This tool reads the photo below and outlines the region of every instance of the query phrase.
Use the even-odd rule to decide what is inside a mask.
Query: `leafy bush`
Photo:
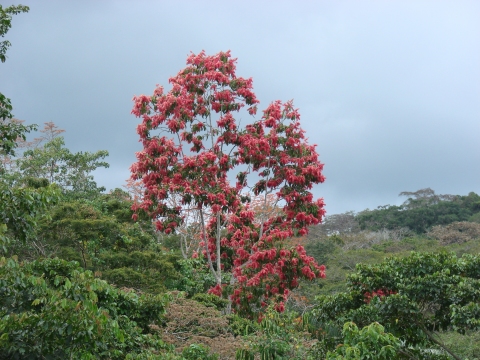
[[[27,263],[20,263],[14,258],[0,258],[0,358],[41,358],[48,357],[54,359],[75,358],[98,359],[123,359],[129,353],[139,353],[147,351],[166,352],[172,350],[157,337],[147,333],[149,329],[148,324],[162,321],[167,301],[166,296],[139,296],[132,292],[127,293],[118,290],[79,267],[77,263],[71,263],[57,259],[52,259]]]
[[[264,360],[299,359],[297,360],[317,359],[314,346],[316,341],[311,338],[309,333],[305,331],[302,318],[293,312],[278,313],[273,307],[269,307],[258,325],[259,331],[252,335],[246,336],[247,344],[243,347],[237,350],[236,357],[237,360],[252,360],[257,358],[257,356]]]
[[[176,285],[176,290],[185,291],[188,297],[192,297],[198,293],[205,293],[209,288],[215,284],[215,279],[208,269],[205,260],[200,258],[192,258],[188,259],[183,259],[178,261],[180,269],[179,270],[181,276]]]
[[[257,323],[249,319],[247,319],[236,314],[228,316],[230,328],[235,336],[245,336],[254,334],[260,329]]]
[[[216,360],[218,359],[218,355],[214,354],[209,354],[210,350],[206,347],[200,344],[190,344],[190,346],[183,349],[182,354],[185,359],[186,360]]]
[[[97,267],[102,271],[102,277],[120,287],[124,286],[146,292],[155,293],[159,293],[169,289],[174,289],[179,281],[183,278],[179,272],[180,268],[177,262],[179,258],[176,254],[148,251],[134,251],[128,253],[124,251],[111,251],[107,250],[100,254],[99,258],[102,262],[101,266]]]
[[[378,323],[373,323],[360,330],[352,321],[344,324],[342,335],[344,339],[343,343],[338,346],[333,352],[328,352],[325,360],[338,360],[345,359],[358,360],[363,359],[392,360],[405,357],[399,357],[399,352],[401,345],[400,340],[391,334],[385,332],[383,326]]]
[[[358,265],[355,273],[349,276],[348,281],[349,290],[341,294],[317,297],[317,305],[312,316],[318,327],[332,326],[341,327],[345,322],[352,321],[362,327],[376,321],[383,324],[388,331],[405,342],[407,346],[433,347],[440,346],[448,351],[443,344],[439,343],[433,335],[433,331],[454,329],[460,332],[480,329],[480,256],[464,255],[461,259],[452,253],[413,253],[407,258],[390,258],[379,264],[371,265]],[[336,342],[340,343],[342,339],[338,338]]]

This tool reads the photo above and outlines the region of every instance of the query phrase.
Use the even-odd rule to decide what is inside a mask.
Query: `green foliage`
[[[318,262],[325,265],[327,269],[327,275],[326,279],[316,282],[316,286],[311,286],[311,283],[302,282],[300,286],[299,293],[311,300],[317,295],[336,293],[346,291],[347,287],[346,280],[348,274],[353,271],[358,263],[373,263],[382,261],[386,256],[385,251],[381,251],[373,248],[357,249],[350,249],[346,250],[340,245],[335,243],[328,238],[324,240],[312,240],[307,243],[306,248],[315,258],[318,261],[317,257],[323,260]],[[326,250],[322,255],[321,251],[322,249]],[[325,246],[321,244],[325,242]]]
[[[6,254],[8,250],[7,250],[10,243],[10,238],[6,235],[7,231],[7,226],[4,224],[0,224],[0,254]]]
[[[189,259],[184,259],[177,261],[180,267],[179,271],[181,276],[176,286],[178,290],[187,292],[188,297],[192,297],[196,294],[206,292],[209,288],[215,284],[215,279],[207,267],[205,260],[200,258],[191,258]]]
[[[249,341],[245,346],[237,351],[236,356],[236,360],[253,360],[258,356],[263,360],[299,359],[297,360],[317,359],[314,346],[315,341],[311,340],[310,336],[304,329],[301,316],[293,312],[278,313],[273,307],[269,307],[264,316],[258,325],[259,331],[253,335],[245,336]]]
[[[345,322],[352,321],[362,327],[374,322],[379,322],[391,333],[405,341],[408,346],[442,346],[433,336],[433,331],[452,329],[462,332],[469,330],[478,330],[480,323],[480,309],[478,305],[480,298],[480,256],[466,255],[458,259],[454,253],[413,253],[407,258],[390,258],[379,264],[369,265],[357,265],[357,271],[348,277],[348,291],[340,294],[318,297],[313,317],[318,327],[332,326],[341,327]],[[336,339],[338,344],[342,339]]]
[[[451,331],[447,331],[449,332],[437,333],[441,342],[442,342],[450,349],[462,359],[469,360],[476,360],[480,359],[480,331],[474,332],[469,332],[465,334],[460,334],[457,332]]]
[[[297,293],[301,296],[306,296],[309,301],[313,302],[314,297],[318,295],[327,295],[347,291],[347,284],[346,279],[348,274],[354,271],[357,264],[372,264],[379,263],[389,256],[406,257],[410,255],[411,251],[436,253],[444,251],[453,251],[459,256],[468,253],[480,253],[480,241],[472,240],[456,243],[444,243],[430,236],[410,234],[406,237],[401,238],[395,237],[396,232],[383,231],[384,239],[379,241],[369,242],[367,238],[375,238],[380,237],[380,233],[369,233],[363,230],[357,233],[341,234],[336,236],[345,240],[344,244],[334,242],[329,235],[324,238],[322,234],[318,238],[318,231],[314,230],[313,235],[308,237],[305,247],[315,258],[319,262],[323,263],[327,269],[327,278],[312,287],[310,283],[301,283]],[[467,236],[462,231],[463,237]]]
[[[130,197],[128,193],[118,188],[117,188],[108,193],[96,198],[93,203],[99,208],[106,214],[110,214],[116,218],[118,222],[127,223],[134,223],[132,218],[133,212],[131,209],[132,202]]]
[[[189,344],[191,345],[185,348],[184,348],[182,352],[182,356],[187,360],[217,360],[218,356],[215,354],[210,354],[209,355],[210,351],[206,346],[199,344]]]
[[[184,281],[180,275],[180,265],[176,262],[180,259],[177,254],[160,251],[154,247],[155,237],[149,223],[140,222],[134,223],[131,218],[131,201],[119,198],[112,195],[102,195],[93,200],[62,202],[51,211],[51,218],[42,222],[37,243],[42,243],[45,248],[56,249],[48,256],[57,255],[68,260],[75,260],[80,262],[84,268],[99,272],[103,278],[120,287],[125,287],[152,293],[159,293],[166,290],[175,288],[178,283]]]
[[[142,289],[145,287],[146,283],[145,275],[141,273],[136,271],[129,267],[124,267],[120,268],[116,268],[111,270],[107,270],[102,273],[102,277],[106,279],[109,282],[119,287],[123,287],[137,289]]]
[[[100,211],[89,205],[81,202],[63,202],[53,209],[51,213],[51,219],[43,222],[39,236],[48,243],[53,244],[62,248],[67,247],[73,248],[80,256],[82,264],[84,268],[94,268],[98,263],[98,259],[101,249],[114,246],[113,245],[117,239],[121,239],[122,233],[120,224],[117,223],[114,218],[103,215]]]
[[[223,310],[228,303],[228,300],[219,297],[213,294],[203,293],[196,293],[192,298],[192,300],[194,300],[206,306],[207,307],[213,307],[217,309],[218,310]]]
[[[20,264],[13,258],[0,258],[0,358],[50,358],[54,359],[75,358],[95,359],[99,358],[112,359],[123,359],[129,353],[139,353],[147,351],[167,351],[171,349],[154,335],[148,334],[149,324],[162,321],[167,301],[166,296],[137,295],[132,292],[123,292],[94,277],[91,272],[83,271],[77,264],[55,259]]]
[[[390,360],[406,358],[398,355],[401,345],[400,340],[391,334],[384,331],[384,327],[378,323],[373,323],[360,330],[352,321],[344,324],[342,335],[344,339],[343,343],[336,348],[335,351],[327,353],[326,360],[337,360],[345,359],[358,360],[365,359]]]
[[[147,292],[152,293],[158,293],[163,292],[168,289],[173,289],[176,282],[180,276],[175,267],[175,262],[172,262],[164,255],[151,252],[136,252],[131,254],[125,254],[125,262],[128,263],[137,258],[152,258],[152,261],[143,263],[141,268],[136,268],[132,266],[126,266],[109,269],[103,266],[99,269],[106,269],[101,272],[103,278],[119,287],[125,287]],[[117,254],[111,257],[117,258]]]
[[[338,234],[335,238],[331,237],[324,238],[320,241],[310,241],[306,244],[305,248],[308,254],[314,257],[316,261],[320,264],[324,264],[333,257],[332,255],[338,247]]]
[[[0,179],[0,222],[7,225],[8,233],[12,238],[24,241],[35,236],[38,219],[44,215],[49,206],[58,201],[59,197],[58,187],[52,185],[36,189],[29,187],[11,187]]]
[[[235,336],[245,336],[254,334],[260,330],[258,323],[240,316],[238,314],[234,314],[229,316],[229,321],[230,327]]]
[[[470,217],[478,211],[480,200],[480,196],[472,192],[465,196],[458,196],[443,200],[429,201],[411,200],[408,205],[396,206],[385,206],[375,210],[366,210],[358,214],[356,218],[361,228],[376,231],[384,228],[389,229],[396,229],[406,227],[419,234],[424,233],[429,230],[432,226],[439,225],[447,225],[453,222],[464,221],[468,221]]]
[[[96,183],[93,179],[91,172],[101,167],[109,168],[109,164],[102,160],[109,155],[105,150],[98,151],[94,153],[86,152],[71,153],[69,149],[65,148],[65,143],[63,137],[56,137],[41,147],[25,151],[23,158],[17,159],[18,166],[22,176],[41,178],[45,178],[51,183],[55,183],[59,185],[64,193],[71,198],[91,198],[100,192],[106,190],[103,188],[98,188]]]
[[[480,223],[480,212],[478,212],[474,214],[468,219],[468,221],[473,222]]]

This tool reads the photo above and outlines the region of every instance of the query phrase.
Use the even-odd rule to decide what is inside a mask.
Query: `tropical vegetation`
[[[251,80],[235,76],[236,60],[227,52],[208,57],[204,52],[187,58],[187,67],[171,79],[172,90],[155,89],[152,96],[136,96],[133,113],[142,119],[138,130],[143,146],[124,189],[107,190],[95,182],[93,171],[108,167],[106,150],[73,153],[67,146],[62,130],[49,121],[42,128],[14,119],[12,101],[0,93],[0,359],[272,359],[480,359],[480,196],[472,192],[466,195],[441,195],[429,188],[399,194],[408,199],[400,206],[381,206],[376,209],[325,216],[323,201],[314,199],[310,188],[323,181],[322,166],[314,147],[308,144],[292,102],[274,102],[242,129],[235,118],[243,106],[252,117],[258,111]],[[0,33],[3,37],[11,27],[12,16],[29,11],[22,6],[0,7]],[[0,60],[5,61],[9,41],[0,42]],[[233,171],[236,176],[235,185],[228,182]]]

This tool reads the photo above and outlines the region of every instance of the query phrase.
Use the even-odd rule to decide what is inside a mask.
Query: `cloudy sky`
[[[325,168],[326,182],[313,189],[316,196],[325,198],[328,214],[401,203],[398,193],[429,187],[442,194],[466,194],[471,191],[480,192],[480,4],[477,0],[315,1],[213,1],[25,0],[1,2],[3,6],[21,3],[30,7],[30,13],[15,16],[6,38],[12,43],[6,63],[0,65],[0,91],[12,99],[15,117],[37,124],[52,121],[65,130],[66,146],[73,151],[109,150],[111,168],[96,172],[96,181],[109,189],[122,186],[140,145],[135,130],[137,119],[130,114],[133,95],[151,94],[156,84],[168,85],[168,79],[184,67],[186,55],[204,50],[209,54],[230,49],[238,61],[237,76],[252,77],[261,110],[274,100],[294,100],[302,115],[302,123],[311,143],[315,143]]]

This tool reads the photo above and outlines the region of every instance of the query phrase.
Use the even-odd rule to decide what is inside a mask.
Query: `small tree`
[[[44,128],[40,131],[42,134],[31,142],[23,144],[24,149],[23,156],[16,159],[16,163],[18,170],[17,176],[24,177],[42,178],[47,179],[49,183],[56,183],[62,189],[63,193],[75,198],[91,198],[96,196],[100,192],[106,189],[102,187],[98,187],[91,173],[101,167],[109,168],[109,164],[104,160],[108,155],[108,151],[102,150],[93,153],[89,152],[82,152],[72,153],[65,145],[64,137],[59,135],[66,131],[58,128],[53,122],[46,122]]]
[[[132,113],[143,120],[137,129],[144,149],[136,154],[138,160],[131,168],[133,180],[141,179],[145,188],[142,201],[134,206],[134,211],[144,210],[155,219],[157,229],[166,233],[174,232],[185,220],[185,210],[195,208],[199,213],[203,252],[217,285],[209,291],[218,295],[227,294],[238,309],[250,309],[266,305],[266,300],[272,297],[286,297],[290,289],[297,286],[299,277],[311,279],[324,276],[324,268],[315,263],[312,257],[307,256],[303,247],[285,248],[284,240],[297,234],[304,235],[310,225],[319,223],[324,215],[324,199],[314,200],[310,190],[314,184],[323,182],[322,167],[314,146],[308,145],[299,121],[300,116],[292,101],[284,103],[276,101],[269,105],[261,118],[242,128],[234,115],[245,108],[250,115],[256,115],[258,101],[252,90],[252,79],[237,77],[235,73],[236,59],[231,58],[230,52],[221,52],[212,57],[202,52],[198,55],[192,54],[187,58],[187,67],[169,80],[173,88],[165,94],[163,87],[157,87],[152,96],[135,96]],[[259,221],[249,203],[250,197],[242,194],[249,190],[267,200],[274,195],[282,208],[282,212]],[[170,198],[181,196],[181,203],[173,207]],[[226,286],[225,272],[231,272],[230,286]],[[232,173],[236,175],[237,183],[231,184]],[[283,303],[279,302],[278,309],[283,310]]]

